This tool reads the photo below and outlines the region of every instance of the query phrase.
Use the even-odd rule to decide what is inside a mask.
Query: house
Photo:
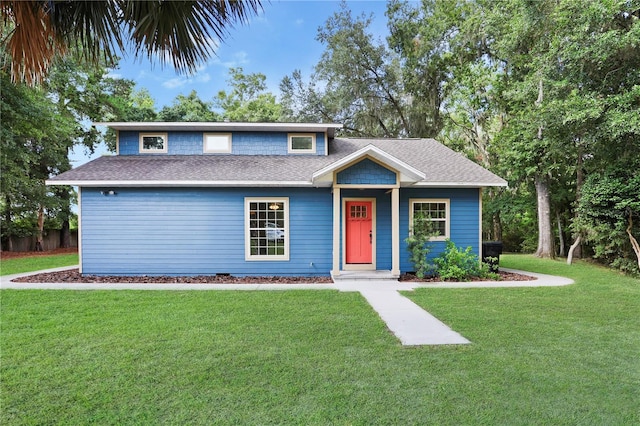
[[[433,139],[367,139],[334,137],[339,124],[286,123],[101,122],[117,132],[117,155],[102,157],[50,179],[47,184],[78,186],[81,273],[100,275],[285,275],[298,276],[339,275],[345,271],[389,271],[393,277],[412,269],[405,243],[415,215],[419,213],[431,219],[440,234],[434,238],[434,255],[443,249],[446,238],[463,247],[470,246],[480,256],[481,244],[482,187],[507,186],[504,180]]]

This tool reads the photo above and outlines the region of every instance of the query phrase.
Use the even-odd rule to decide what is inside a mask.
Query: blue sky
[[[196,90],[201,99],[209,101],[221,90],[225,90],[229,67],[242,67],[245,74],[260,73],[265,75],[269,91],[278,96],[280,80],[299,68],[307,79],[325,49],[316,39],[317,31],[340,6],[340,0],[263,0],[263,10],[259,15],[252,17],[249,23],[231,28],[228,37],[219,45],[214,56],[193,75],[180,75],[169,65],[162,66],[157,62],[152,64],[146,57],[136,59],[130,54],[121,60],[119,69],[113,70],[112,75],[135,80],[137,89],[146,88],[154,98],[157,111],[166,105],[171,105],[176,96]],[[354,17],[362,14],[375,16],[370,29],[375,38],[384,39],[388,33],[385,14],[387,1],[377,0],[348,0],[347,3]],[[79,146],[72,152],[70,157],[74,168],[108,152],[105,145],[100,145],[92,156]]]
[[[224,90],[229,67],[243,67],[245,74],[262,72],[267,78],[268,91],[279,95],[279,84],[282,78],[297,69],[301,70],[304,77],[308,77],[325,48],[316,40],[317,31],[333,13],[339,10],[340,2],[332,0],[317,0],[313,1],[299,0],[273,0],[269,2],[264,0],[264,10],[257,16],[252,17],[248,25],[240,25],[231,29],[228,37],[217,48],[217,55],[200,67],[195,75],[178,75],[170,65],[151,64],[147,59],[135,60],[132,55],[122,60],[120,69],[114,71],[115,75],[134,80],[138,89],[147,88],[154,97],[158,111],[165,105],[170,105],[175,97],[180,94],[187,94],[195,89],[203,100],[211,100],[219,90]],[[384,38],[387,34],[385,11],[386,1],[356,0],[346,2],[355,17],[363,13],[368,15],[372,13],[375,17],[371,30],[377,37]]]

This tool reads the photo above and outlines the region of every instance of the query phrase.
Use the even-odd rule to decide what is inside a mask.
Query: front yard
[[[474,343],[464,346],[403,348],[360,294],[331,291],[235,292],[69,291],[1,290],[1,424],[65,423],[70,424],[478,424],[639,424],[637,404],[640,381],[640,281],[583,263],[569,268],[560,262],[542,261],[526,256],[503,256],[503,266],[574,277],[576,285],[555,288],[459,289],[422,289],[406,295]]]

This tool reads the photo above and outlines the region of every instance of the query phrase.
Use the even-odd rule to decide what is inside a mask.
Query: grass
[[[40,270],[65,266],[70,266],[78,264],[79,262],[78,254],[61,254],[57,255],[42,255],[3,259],[0,262],[0,275],[9,275]]]
[[[66,424],[334,424],[338,425],[401,424],[601,424],[622,425],[640,423],[637,403],[640,386],[640,281],[589,264],[567,265],[526,256],[502,256],[501,265],[569,276],[577,280],[575,285],[555,288],[461,289],[421,289],[405,294],[472,341],[473,345],[403,348],[359,294],[321,291],[252,292],[50,291],[1,290],[1,424],[61,423]]]

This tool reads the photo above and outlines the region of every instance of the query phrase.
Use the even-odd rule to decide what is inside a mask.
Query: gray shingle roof
[[[371,139],[337,138],[329,142],[329,156],[294,155],[286,156],[238,155],[159,155],[105,156],[50,179],[49,183],[85,186],[107,184],[132,185],[222,185],[235,186],[243,183],[247,185],[311,185],[312,174],[359,150],[372,145],[425,174],[427,178],[418,184],[481,186],[505,186],[505,181],[467,158],[432,139]]]

